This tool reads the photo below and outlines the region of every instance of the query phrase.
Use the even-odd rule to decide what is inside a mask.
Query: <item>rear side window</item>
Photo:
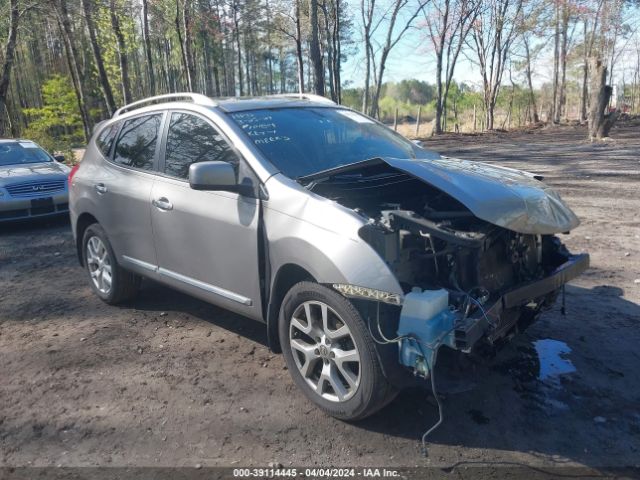
[[[153,170],[153,165],[154,157],[162,116],[162,114],[153,114],[139,117],[125,121],[121,130],[115,148],[114,162],[121,165],[146,170]]]
[[[109,157],[110,152],[118,129],[119,123],[116,123],[102,130],[102,131],[96,140],[96,144],[105,157]]]
[[[202,118],[187,113],[175,112],[171,114],[167,137],[165,159],[165,174],[182,179],[187,179],[190,164],[206,161],[224,161],[237,165],[238,158],[232,148],[215,128]]]

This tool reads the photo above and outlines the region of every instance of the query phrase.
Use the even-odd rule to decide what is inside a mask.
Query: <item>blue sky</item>
[[[435,59],[428,40],[425,36],[425,27],[421,27],[423,18],[419,16],[414,23],[414,27],[409,30],[391,53],[388,60],[383,81],[397,81],[413,78],[435,83]],[[351,51],[343,67],[342,80],[353,82],[350,86],[361,87],[364,83],[364,60],[360,21],[359,2],[351,0],[351,7],[353,22],[353,45],[349,46]],[[635,40],[640,44],[640,18],[636,16],[637,10],[629,10],[627,21],[630,26],[638,29],[627,45],[629,52],[622,52],[614,70],[615,82],[622,82],[623,70],[627,81],[635,68],[636,54],[633,48]],[[547,47],[533,63],[533,84],[538,88],[544,83],[552,81],[552,49],[549,41]],[[481,84],[481,78],[478,66],[461,52],[454,75],[456,81],[468,83],[478,88]],[[382,23],[375,38],[380,44],[384,40],[386,25]],[[513,70],[513,78],[516,83],[524,83],[524,73]],[[623,47],[627,39],[619,39],[618,49]],[[378,8],[383,3],[388,4],[392,0],[378,0]],[[468,57],[475,59],[474,53],[467,48]],[[505,71],[503,80],[509,82],[508,71]],[[536,39],[533,43],[544,42],[544,39]],[[401,18],[396,26],[403,24]],[[414,5],[410,0],[409,5]]]
[[[404,79],[419,79],[431,83],[435,83],[435,59],[428,40],[423,38],[423,33],[417,28],[412,28],[390,53],[385,71],[384,81],[400,81]],[[360,39],[360,35],[357,31],[354,35],[354,51],[343,65],[343,80],[353,82],[352,86],[361,87],[364,83],[364,58],[363,51],[364,45]],[[481,78],[478,65],[469,60],[465,54],[461,53],[456,66],[454,77],[456,81],[463,82],[480,87]],[[550,80],[551,65],[546,65],[547,61],[537,62],[534,83],[538,86]],[[514,82],[522,81],[524,78],[518,78],[514,70]],[[468,57],[474,58],[472,51],[467,51]]]

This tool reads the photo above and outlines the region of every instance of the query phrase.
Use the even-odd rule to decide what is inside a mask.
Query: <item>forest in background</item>
[[[591,138],[605,137],[620,112],[637,112],[640,104],[640,18],[637,0],[0,0],[0,136],[29,136],[51,150],[84,144],[96,123],[112,115],[118,107],[144,97],[170,92],[191,91],[213,96],[238,96],[309,92],[325,96],[387,122],[396,119],[414,121],[418,108],[434,134],[455,130],[490,130],[546,121],[556,123],[574,120],[588,124]],[[429,61],[434,80],[387,82],[389,59],[403,54],[402,41],[419,39],[417,48]],[[454,79],[462,61],[471,66],[477,81],[461,83]],[[357,58],[357,86],[344,79],[345,63]],[[393,67],[398,70],[403,64],[395,57]]]

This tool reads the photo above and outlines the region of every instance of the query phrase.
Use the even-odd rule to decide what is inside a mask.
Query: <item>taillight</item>
[[[69,173],[68,178],[68,185],[71,186],[73,177],[79,168],[80,164],[75,164],[77,165],[74,165]]]

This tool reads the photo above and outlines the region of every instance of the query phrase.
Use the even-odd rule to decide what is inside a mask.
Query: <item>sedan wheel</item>
[[[290,345],[297,368],[307,383],[318,395],[327,400],[335,402],[346,401],[354,395],[360,383],[360,356],[351,331],[335,310],[326,304],[318,301],[307,301],[298,306],[294,312],[290,324]]]

